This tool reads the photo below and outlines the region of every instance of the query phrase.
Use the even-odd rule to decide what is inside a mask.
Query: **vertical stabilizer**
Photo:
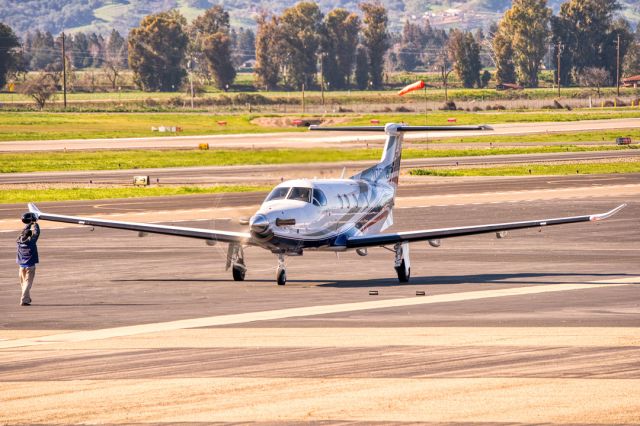
[[[395,189],[397,188],[400,170],[401,155],[402,149],[403,132],[399,130],[400,124],[390,123],[385,126],[384,130],[387,136],[381,159],[379,163],[353,176],[352,179],[360,179],[372,182],[377,184],[386,183]]]

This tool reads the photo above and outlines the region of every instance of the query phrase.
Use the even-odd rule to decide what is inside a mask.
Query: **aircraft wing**
[[[603,220],[612,216],[624,208],[627,204],[623,204],[605,213],[589,215],[527,221],[460,227],[424,230],[394,233],[371,235],[357,236],[349,238],[346,243],[346,248],[358,248],[376,246],[383,246],[397,243],[430,240],[436,240],[448,238],[480,234],[546,226],[560,225],[572,223]]]
[[[228,243],[251,244],[251,235],[248,233],[234,232],[196,228],[181,227],[142,223],[114,221],[101,219],[88,218],[51,214],[42,212],[32,203],[28,204],[29,211],[33,213],[41,220],[70,223],[99,227],[103,227],[127,230],[148,233],[152,233],[185,237]]]

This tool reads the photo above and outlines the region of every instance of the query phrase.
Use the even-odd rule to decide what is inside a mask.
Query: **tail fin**
[[[360,179],[376,183],[385,182],[394,188],[394,192],[397,187],[400,170],[401,155],[402,151],[403,132],[399,130],[402,125],[390,123],[385,126],[384,130],[387,136],[381,159],[379,163],[351,177],[353,179]]]

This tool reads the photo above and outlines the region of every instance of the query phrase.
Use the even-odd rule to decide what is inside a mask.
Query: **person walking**
[[[40,234],[40,226],[36,223],[37,217],[31,213],[25,213],[22,218],[22,222],[26,225],[17,240],[17,256],[16,261],[19,266],[19,274],[21,289],[21,295],[20,306],[30,306],[32,301],[30,295],[30,291],[35,277],[36,265],[39,261],[37,246],[36,244]]]

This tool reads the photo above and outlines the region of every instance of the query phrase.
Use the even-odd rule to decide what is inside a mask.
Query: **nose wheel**
[[[282,286],[286,284],[286,267],[285,263],[284,256],[283,254],[278,254],[278,265],[276,277],[276,281],[278,285]]]

